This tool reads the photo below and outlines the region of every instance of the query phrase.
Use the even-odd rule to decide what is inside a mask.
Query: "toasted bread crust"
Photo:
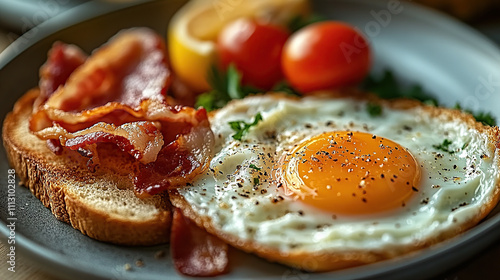
[[[132,160],[128,155],[118,152],[114,146],[105,146],[99,149],[101,164],[97,172],[91,173],[86,166],[86,160],[75,152],[65,150],[61,156],[57,156],[48,149],[44,141],[31,134],[28,127],[28,122],[32,109],[32,105],[38,94],[39,90],[31,90],[17,101],[12,112],[8,114],[4,122],[3,131],[3,141],[10,165],[16,170],[22,184],[28,188],[46,207],[51,209],[56,218],[71,225],[90,237],[101,241],[124,245],[154,245],[168,242],[170,233],[171,215],[171,207],[167,194],[159,195],[143,200],[139,199],[134,195],[131,176]]]

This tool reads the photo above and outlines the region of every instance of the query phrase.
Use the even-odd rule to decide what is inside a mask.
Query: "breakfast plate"
[[[315,12],[330,18],[348,22],[357,27],[369,38],[375,53],[374,75],[380,75],[384,69],[391,69],[403,85],[418,84],[438,98],[443,105],[453,106],[458,100],[464,108],[490,112],[500,121],[500,112],[496,109],[500,101],[500,52],[496,46],[470,28],[448,17],[410,3],[394,1],[352,0],[317,0],[313,2]],[[5,155],[5,150],[0,149],[0,177],[1,182],[0,197],[6,200],[0,203],[0,232],[4,241],[14,232],[18,253],[23,253],[52,273],[61,277],[76,279],[171,279],[182,278],[173,267],[168,245],[148,247],[124,247],[100,242],[90,239],[66,224],[56,220],[50,212],[25,188],[16,183],[14,215],[10,216],[7,201],[9,167]],[[90,2],[53,18],[34,28],[19,39],[0,55],[0,91],[3,101],[0,110],[2,118],[11,110],[14,103],[24,92],[37,84],[39,67],[45,61],[47,51],[56,39],[78,45],[88,52],[100,45],[120,29],[135,26],[147,26],[165,35],[169,18],[185,2],[178,0],[166,1],[136,1],[132,3]],[[365,266],[333,272],[311,274],[268,262],[251,255],[234,250],[230,251],[231,273],[221,278],[236,279],[364,279],[419,279],[431,277],[441,274],[471,258],[500,239],[500,206],[497,206],[487,218],[478,225],[460,236],[419,252],[395,259]],[[15,231],[7,228],[15,216]]]

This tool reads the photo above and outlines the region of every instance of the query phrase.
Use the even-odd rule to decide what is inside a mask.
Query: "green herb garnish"
[[[257,177],[253,179],[254,185],[258,185],[260,182],[259,178]]]
[[[496,120],[492,115],[491,113],[483,112],[480,112],[473,114],[474,118],[479,122],[483,123],[485,125],[492,126],[496,126]]]
[[[375,103],[369,102],[368,104],[367,102],[366,108],[370,116],[374,117],[381,116],[383,111],[383,109],[381,105]]]
[[[379,97],[383,99],[408,98],[415,99],[427,104],[438,106],[437,99],[426,93],[420,85],[414,85],[408,89],[403,88],[398,82],[395,77],[392,71],[388,70],[385,70],[381,78],[377,79],[372,76],[368,76],[365,80],[362,86],[365,90],[373,93]]]
[[[323,16],[315,14],[308,16],[298,15],[292,18],[289,23],[288,25],[288,29],[293,33],[306,26],[315,23],[327,20],[327,18]]]
[[[496,126],[496,120],[491,114],[491,113],[482,112],[482,111],[474,113],[472,110],[462,108],[462,106],[458,103],[457,102],[454,108],[470,114],[476,119],[476,121],[483,123],[484,125],[491,126]]]
[[[289,83],[285,81],[281,81],[274,86],[271,91],[276,92],[282,92],[290,95],[297,96],[302,96],[302,94],[298,91],[289,85]]]
[[[230,101],[234,99],[241,99],[252,94],[256,94],[266,92],[266,91],[253,86],[241,85],[242,76],[235,66],[234,64],[230,64],[226,72],[222,71],[216,66],[212,66],[208,75],[208,81],[212,88],[211,91],[199,95],[195,103],[195,107],[203,107],[208,111],[216,110],[225,106]],[[283,92],[290,95],[301,96],[299,92],[292,87],[285,81],[281,81],[274,86],[271,91],[278,92]]]
[[[208,76],[208,80],[213,90],[199,95],[195,103],[195,107],[204,107],[207,111],[211,111],[216,109],[221,108],[227,104],[231,99],[228,94],[228,75],[220,71],[216,66],[211,66]]]
[[[256,126],[259,122],[263,120],[261,115],[259,112],[255,117],[253,122],[251,123],[247,123],[244,121],[235,121],[229,122],[230,127],[236,132],[232,137],[233,139],[241,141],[242,137],[248,132],[251,127]]]
[[[212,66],[208,75],[208,81],[212,88],[212,90],[198,96],[195,106],[198,107],[203,107],[208,111],[210,111],[224,107],[231,99],[241,99],[251,94],[263,92],[263,90],[253,87],[241,85],[241,74],[237,69],[234,64],[230,64],[226,72],[219,70],[217,66]]]
[[[261,170],[262,169],[253,164],[250,164],[249,167],[258,171],[259,171]]]
[[[404,89],[396,80],[391,70],[386,70],[379,80],[371,76],[365,79],[362,88],[371,92],[383,99],[408,98],[415,99],[432,106],[439,106],[437,99],[426,93],[420,85],[414,85],[408,89]],[[485,125],[494,126],[496,125],[496,121],[492,114],[484,112],[477,112],[475,113],[470,110],[464,109],[457,103],[454,108],[468,113],[474,116],[475,120]],[[370,110],[374,108],[367,108],[371,114]]]
[[[212,91],[204,93],[198,96],[195,105],[195,107],[203,107],[209,112],[219,108],[221,108],[230,101],[220,92],[215,90],[212,90]]]
[[[434,97],[424,91],[422,87],[419,85],[413,85],[406,93],[405,97],[415,99],[420,101],[428,105],[437,106],[435,107],[439,106],[438,100]]]
[[[439,150],[452,154],[456,151],[450,150],[450,146],[452,143],[452,141],[445,139],[441,144],[437,145],[433,145],[433,147]]]

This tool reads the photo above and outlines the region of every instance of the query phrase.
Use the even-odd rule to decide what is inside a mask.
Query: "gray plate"
[[[378,72],[387,67],[393,69],[400,80],[406,83],[418,83],[434,94],[446,105],[454,105],[458,100],[467,108],[493,112],[500,121],[500,113],[497,109],[500,101],[500,52],[492,43],[471,29],[447,17],[407,3],[391,10],[384,1],[362,0],[336,0],[332,1],[314,1],[316,11],[329,17],[349,22],[359,27],[371,40],[376,56],[374,72]],[[182,278],[173,269],[167,246],[145,247],[123,247],[102,243],[91,239],[54,218],[50,212],[25,188],[17,186],[15,195],[16,201],[16,250],[23,252],[53,274],[72,279],[169,279]],[[168,19],[183,1],[167,1],[139,1],[119,4],[90,2],[51,19],[24,35],[0,55],[0,94],[2,98],[0,109],[2,119],[12,107],[15,100],[30,88],[37,85],[38,69],[45,60],[47,51],[56,39],[79,45],[88,52],[103,43],[120,29],[135,26],[148,26],[165,35]],[[500,233],[500,206],[480,224],[459,237],[412,255],[366,266],[329,273],[308,274],[262,260],[256,257],[236,251],[231,252],[232,271],[226,278],[279,279],[357,279],[365,278],[380,279],[420,279],[437,275],[467,260],[499,239]],[[10,233],[8,228],[7,185],[8,164],[5,159],[5,151],[0,148],[0,221],[0,232],[4,242]],[[162,259],[155,259],[154,254],[162,249],[168,254]],[[139,258],[146,265],[138,268],[134,264]],[[131,263],[133,270],[127,272],[124,268],[125,263]]]

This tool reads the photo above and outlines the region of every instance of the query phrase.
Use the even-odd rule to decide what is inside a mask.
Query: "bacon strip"
[[[84,63],[88,56],[79,48],[77,46],[65,44],[61,42],[55,42],[49,52],[47,61],[40,69],[40,80],[39,82],[40,94],[38,98],[35,102],[34,107],[36,109],[50,97],[59,87],[64,85],[73,71]]]
[[[166,103],[167,99],[165,93],[170,84],[170,73],[166,64],[165,55],[166,51],[164,41],[151,30],[144,28],[138,28],[120,32],[111,39],[109,43],[100,48],[79,67],[74,70],[64,83],[64,87],[59,87],[37,111],[36,115],[30,120],[30,128],[34,131],[39,131],[52,125],[52,121],[72,124],[86,122],[92,122],[117,110],[123,110],[130,114],[137,110],[141,111],[143,102],[147,100],[154,103]],[[63,81],[63,77],[53,76],[51,80]],[[47,68],[58,66],[49,60]],[[56,68],[61,74],[67,71]],[[45,80],[42,75],[41,80]]]
[[[184,275],[199,277],[219,276],[228,272],[229,263],[228,252],[229,250],[228,245],[218,238],[209,234],[184,216],[180,210],[176,208],[173,218],[171,236],[171,246],[172,256],[176,269]]]
[[[82,65],[71,70],[77,63],[67,63],[69,68],[59,69],[64,75],[59,76],[47,69],[63,67],[66,56],[68,45],[56,44],[50,54],[64,59],[49,59],[41,73],[52,73],[41,77],[53,85],[63,83],[53,93],[49,93],[55,86],[47,86],[46,93],[47,99],[36,108],[30,120],[30,130],[41,139],[47,140],[50,148],[58,154],[63,147],[75,150],[90,158],[89,162],[96,164],[100,162],[94,145],[101,143],[114,143],[123,151],[128,153],[140,162],[137,173],[133,174],[136,194],[141,197],[151,195],[188,182],[208,167],[214,142],[207,115],[204,109],[196,110],[190,107],[170,106],[171,99],[165,95],[171,80],[165,57],[165,44],[157,34],[146,28],[138,28],[120,32],[105,45],[93,53]],[[72,72],[68,77],[67,72]]]
[[[190,130],[189,133],[184,133],[169,144],[164,146],[160,152],[156,161],[148,164],[141,168],[134,180],[137,189],[136,193],[140,198],[145,194],[155,194],[176,186],[182,185],[192,181],[195,177],[208,167],[211,157],[214,144],[213,134],[205,110],[203,109],[197,111],[195,118],[201,121],[196,128]],[[172,133],[179,135],[171,125],[172,130],[166,131],[163,134],[166,138],[174,135],[166,136]],[[185,126],[177,127],[182,130],[186,128]]]
[[[70,76],[64,87],[54,93],[54,98],[47,100],[47,106],[69,112],[78,112],[102,106],[109,102],[116,102],[136,109],[143,100],[157,100],[161,102],[165,101],[165,92],[170,83],[170,73],[166,65],[164,41],[150,29],[140,28],[121,32],[112,38],[109,43],[99,49],[80,67]]]
[[[57,124],[52,127],[43,130],[43,134],[39,134],[44,140],[55,139],[59,139],[62,146],[64,146],[72,150],[79,150],[84,152],[87,156],[92,157],[94,152],[90,147],[94,144],[99,143],[114,143],[123,151],[128,153],[138,160],[144,163],[154,162],[158,153],[163,145],[163,137],[159,128],[160,125],[153,122],[139,121],[140,122],[127,123],[117,127],[113,124],[99,123],[89,128],[74,133],[70,133]]]

